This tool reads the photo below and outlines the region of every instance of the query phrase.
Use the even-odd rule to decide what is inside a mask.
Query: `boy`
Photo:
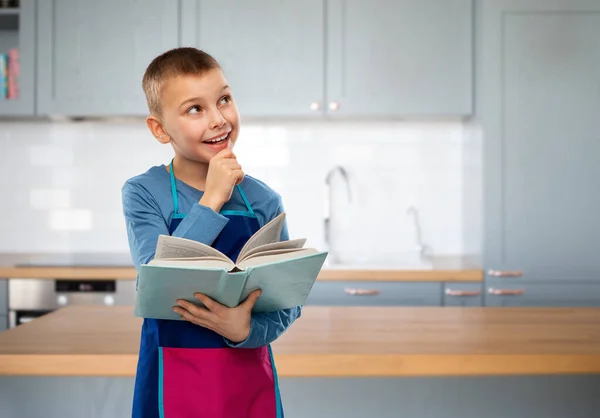
[[[239,136],[239,112],[220,66],[212,56],[194,48],[176,48],[156,57],[147,68],[142,82],[151,115],[146,120],[148,128],[159,142],[172,145],[175,155],[169,166],[155,166],[126,182],[122,189],[123,207],[131,253],[136,269],[153,258],[158,236],[167,234],[199,241],[216,248],[235,260],[245,242],[262,226],[283,211],[280,196],[262,182],[244,174],[232,150]],[[261,293],[257,289],[237,308],[228,308],[200,294],[193,295],[204,305],[199,307],[185,301],[175,301],[174,311],[181,315],[182,321],[145,319],[143,323],[133,405],[133,416],[146,418],[161,417],[232,417],[273,418],[283,416],[274,362],[269,344],[280,336],[301,314],[301,307],[264,314],[251,314],[251,309]],[[282,241],[289,239],[286,225],[281,236]]]

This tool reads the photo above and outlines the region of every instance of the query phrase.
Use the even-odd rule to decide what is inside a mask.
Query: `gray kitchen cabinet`
[[[36,0],[21,0],[19,9],[0,9],[0,54],[4,54],[13,48],[17,48],[19,55],[18,61],[19,71],[17,82],[17,97],[9,99],[0,98],[0,116],[33,116],[35,112],[35,89],[34,85],[35,79],[35,30]]]
[[[300,2],[282,2],[274,0],[235,1],[182,0],[182,46],[195,46],[212,54],[223,66],[242,115],[251,117],[324,116],[369,116],[386,117],[409,116],[463,116],[472,113],[472,75],[473,13],[472,0],[377,0],[370,2],[355,0],[312,0]],[[215,36],[224,28],[228,28],[226,36]]]
[[[470,283],[448,282],[443,284],[443,306],[462,307],[483,306],[483,283]]]
[[[529,306],[552,307],[600,307],[600,282],[577,282],[570,280],[545,282],[532,280],[491,280],[486,284],[485,295],[485,306]]]
[[[484,264],[486,268],[486,287],[501,287],[496,280],[504,279],[506,287],[527,289],[523,296],[502,297],[486,294],[486,304],[596,304],[597,286],[574,284],[600,281],[600,266],[598,259],[600,192],[595,182],[600,178],[598,120],[600,113],[599,81],[600,65],[600,2],[596,0],[559,0],[550,2],[543,0],[482,0],[478,9],[481,40],[478,44],[480,60],[477,82],[477,110],[485,137],[484,157]],[[549,287],[534,286],[535,281]]]
[[[8,281],[5,279],[0,279],[0,316],[4,316],[8,315]]]
[[[408,282],[349,281],[345,282],[330,281],[317,281],[308,297],[305,305],[332,306],[441,306],[441,283],[433,282],[422,283]]]
[[[5,330],[8,329],[8,320],[7,316],[0,316],[0,332]]]
[[[597,394],[600,376],[487,376],[459,377],[447,376],[382,378],[378,377],[360,378],[279,378],[280,389],[285,418],[362,418],[366,417],[391,418],[596,418],[600,400]]]
[[[309,0],[298,2],[283,2],[275,0],[256,0],[245,2],[234,0],[205,1],[199,0],[182,0],[181,29],[182,46],[194,46],[211,54],[221,63],[242,117],[279,116],[322,116],[324,84],[324,0]]]
[[[542,375],[538,376],[487,376],[375,377],[329,377],[315,378],[278,376],[285,418],[362,418],[366,417],[391,418],[595,418],[600,407],[599,387],[600,375]],[[40,417],[49,418],[81,417],[110,418],[131,416],[134,377],[106,377],[0,376],[0,404],[2,408],[2,418]]]
[[[375,0],[367,2],[360,0],[332,0],[327,2],[327,105],[331,116],[447,116],[468,115],[472,113],[473,76],[473,0]]]
[[[95,116],[118,115],[147,115],[147,107],[141,84],[144,71],[154,57],[168,49],[178,47],[178,33],[179,11],[177,5],[167,0],[105,0],[101,1],[81,0],[38,1],[37,26],[37,113],[41,115]]]

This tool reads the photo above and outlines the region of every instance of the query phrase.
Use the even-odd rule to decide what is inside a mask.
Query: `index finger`
[[[210,314],[211,316],[210,310],[206,309],[186,300],[180,299],[176,301],[177,305],[173,308],[182,308],[189,313],[194,316],[200,318],[206,319]],[[177,311],[177,309],[176,312],[181,313]]]
[[[214,311],[220,309],[218,308],[223,306],[209,297],[201,293],[197,293],[193,296],[197,299],[210,311]]]

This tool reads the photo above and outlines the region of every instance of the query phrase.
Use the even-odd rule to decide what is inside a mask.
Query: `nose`
[[[211,116],[210,125],[211,129],[217,129],[223,126],[226,122],[226,120],[218,109],[216,109],[212,112]]]

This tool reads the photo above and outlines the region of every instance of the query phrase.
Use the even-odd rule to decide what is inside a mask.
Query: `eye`
[[[201,108],[199,106],[195,105],[191,107],[190,107],[187,112],[189,114],[195,114],[200,112]]]
[[[219,100],[219,104],[226,104],[230,102],[231,101],[231,97],[228,95],[226,95]]]

